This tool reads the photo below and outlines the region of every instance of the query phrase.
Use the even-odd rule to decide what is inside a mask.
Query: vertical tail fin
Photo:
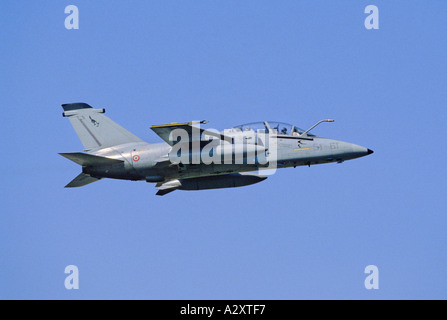
[[[104,115],[106,109],[95,109],[85,103],[70,103],[68,104],[61,104],[64,110],[63,115],[64,117],[68,117],[71,123],[83,145],[85,150],[100,149],[131,142],[141,142],[142,140]]]

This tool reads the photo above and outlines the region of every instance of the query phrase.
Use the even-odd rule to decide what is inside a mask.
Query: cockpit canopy
[[[302,129],[293,125],[281,122],[271,121],[265,121],[263,122],[256,122],[239,125],[232,128],[233,130],[238,131],[244,132],[249,131],[271,133],[275,133],[281,135],[293,135],[297,136],[302,134],[305,130]],[[315,136],[309,133],[308,132],[307,136]]]

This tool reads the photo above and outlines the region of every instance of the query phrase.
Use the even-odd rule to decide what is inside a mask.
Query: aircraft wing
[[[225,135],[198,127],[193,125],[207,123],[207,121],[196,121],[198,122],[176,123],[167,124],[159,125],[154,125],[150,128],[167,143],[172,146],[176,144],[179,140],[179,135],[183,139],[187,138],[182,136],[187,134],[189,141],[194,141],[201,140],[201,137],[203,134],[216,137],[220,139],[228,142],[233,143],[233,138]],[[187,141],[182,140],[183,143]]]

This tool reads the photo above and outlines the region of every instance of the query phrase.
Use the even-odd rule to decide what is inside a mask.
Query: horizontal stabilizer
[[[68,184],[64,187],[67,188],[80,187],[94,182],[100,180],[99,178],[95,178],[87,174],[82,173],[80,174]]]
[[[73,152],[75,153],[58,153],[62,156],[68,159],[73,161],[78,164],[82,166],[109,166],[117,164],[123,163],[124,161],[88,154],[77,152]]]
[[[175,188],[170,188],[172,189],[165,189],[157,191],[156,195],[161,196],[165,195],[176,190]]]

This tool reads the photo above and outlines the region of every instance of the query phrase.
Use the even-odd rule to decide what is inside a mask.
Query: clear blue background
[[[447,64],[446,1],[116,1],[57,1],[2,1],[0,5],[0,65],[1,147],[0,298],[11,299],[428,299],[447,299],[446,218],[446,176]],[[67,119],[62,117],[61,103],[86,102],[97,108],[106,107],[108,116],[148,142],[160,142],[149,125],[180,121],[210,119],[209,128],[223,129],[245,122],[269,119],[287,122],[306,128],[322,118],[334,118],[336,123],[320,125],[313,133],[362,145],[375,150],[374,155],[342,163],[280,170],[264,182],[243,188],[191,192],[177,191],[163,197],[156,196],[153,183],[105,180],[77,189],[62,188],[81,171],[79,167],[56,153],[82,151],[81,144]],[[81,289],[68,291],[64,286],[66,265],[78,265]],[[64,8],[71,3],[79,7],[80,30],[66,30]],[[380,30],[366,30],[364,8],[371,3],[379,7]],[[379,268],[379,290],[364,289],[364,268],[371,263]]]

